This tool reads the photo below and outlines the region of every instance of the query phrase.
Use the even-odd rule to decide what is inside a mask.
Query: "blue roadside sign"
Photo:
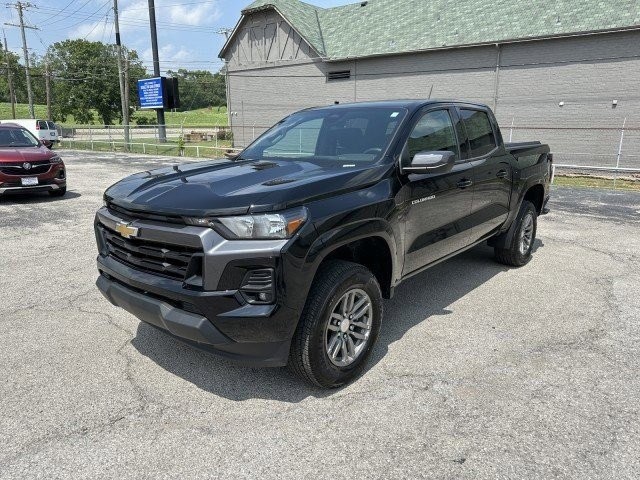
[[[164,107],[164,103],[163,78],[159,77],[154,78],[138,80],[138,90],[140,106],[141,109],[160,109]]]

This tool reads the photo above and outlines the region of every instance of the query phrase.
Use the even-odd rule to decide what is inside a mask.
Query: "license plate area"
[[[38,179],[37,177],[25,177],[21,178],[21,185],[24,186],[35,186],[39,184]]]

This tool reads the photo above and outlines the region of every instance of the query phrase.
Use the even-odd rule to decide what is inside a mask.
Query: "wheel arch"
[[[544,186],[540,183],[536,183],[528,188],[523,197],[521,201],[530,201],[534,206],[539,216],[541,214],[544,202],[545,192]]]
[[[380,285],[384,298],[392,298],[397,275],[398,263],[396,243],[390,226],[381,220],[373,222],[366,222],[360,225],[352,225],[348,227],[349,234],[345,234],[344,227],[336,231],[327,232],[318,239],[320,243],[313,259],[314,267],[314,281],[319,268],[324,262],[332,260],[342,260],[354,262],[364,266],[372,272]]]

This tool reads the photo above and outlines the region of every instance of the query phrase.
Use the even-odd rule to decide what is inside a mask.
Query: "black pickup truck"
[[[549,147],[539,143],[505,144],[492,111],[484,105],[444,101],[392,101],[333,106],[304,110],[285,118],[238,155],[234,162],[209,161],[165,168],[132,175],[109,188],[104,195],[105,206],[98,211],[94,225],[99,249],[97,287],[112,304],[124,308],[143,321],[193,345],[254,366],[288,366],[301,377],[320,387],[337,387],[351,380],[362,371],[380,331],[383,318],[383,298],[390,298],[400,282],[484,241],[495,248],[496,261],[519,268],[531,259],[539,214],[546,213],[553,168]]]

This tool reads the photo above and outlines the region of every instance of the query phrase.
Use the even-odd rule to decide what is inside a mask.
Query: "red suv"
[[[48,149],[24,127],[15,124],[3,123],[0,127],[0,196],[11,193],[47,192],[52,196],[63,196],[66,192],[66,170],[62,159],[55,153]]]

